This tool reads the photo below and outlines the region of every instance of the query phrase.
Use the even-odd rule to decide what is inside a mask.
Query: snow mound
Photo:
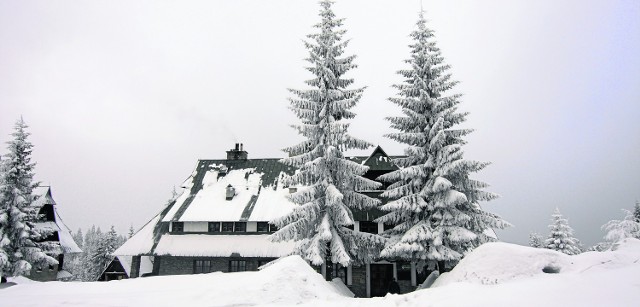
[[[345,297],[349,297],[348,289],[341,289],[333,283],[326,282],[323,277],[309,266],[299,255],[294,255],[279,259],[262,268],[260,274],[269,280],[262,288],[266,295],[270,296],[269,303],[283,303],[302,302],[314,299],[319,299],[324,300]]]
[[[499,242],[483,244],[465,257],[459,263],[452,271],[441,275],[435,282],[432,287],[436,287],[446,285],[455,282],[467,282],[481,284],[496,284],[520,278],[529,277],[547,272],[552,273],[558,273],[571,264],[569,256],[552,250],[535,248]]]
[[[551,250],[498,242],[483,244],[468,255],[450,272],[441,275],[435,282],[432,287],[438,287],[458,282],[465,282],[484,285],[497,284],[525,278],[548,274],[579,273],[595,268],[606,269],[613,269],[627,266],[640,261],[640,239],[626,239],[614,245],[611,251],[601,252],[586,252],[575,256],[571,256]]]
[[[106,282],[43,282],[23,283],[1,290],[1,306],[211,306],[296,305],[311,301],[321,301],[347,299],[350,295],[339,289],[332,283],[327,282],[299,256],[289,256],[272,262],[256,272],[223,273],[219,272],[206,274],[188,275],[158,276]]]

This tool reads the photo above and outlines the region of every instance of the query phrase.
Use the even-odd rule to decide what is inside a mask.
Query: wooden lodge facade
[[[140,277],[140,262],[149,259],[152,263],[152,275],[196,274],[220,271],[225,272],[253,271],[269,261],[292,254],[295,242],[270,242],[268,236],[277,230],[268,222],[289,213],[296,206],[286,198],[297,188],[282,185],[282,176],[294,174],[295,169],[280,163],[278,159],[249,159],[241,144],[227,152],[227,159],[217,160],[200,160],[192,174],[183,184],[184,192],[171,202],[116,251],[114,255],[132,257],[129,278]],[[382,259],[365,265],[342,268],[335,266],[316,268],[319,272],[338,277],[359,297],[384,296],[387,292],[389,283],[396,278],[403,294],[413,290],[426,276],[417,273],[410,263]],[[370,167],[365,177],[373,179],[396,168],[391,158],[378,146],[369,157],[353,157],[349,159]],[[353,211],[355,223],[353,230],[377,234],[382,233],[387,226],[373,221],[382,215],[381,210]],[[379,197],[382,191],[360,191],[372,197]]]

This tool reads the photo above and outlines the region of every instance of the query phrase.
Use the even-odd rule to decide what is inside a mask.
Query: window
[[[246,232],[246,222],[235,222],[234,231],[235,232]]]
[[[222,225],[222,232],[233,232],[233,222],[223,222]]]
[[[172,225],[172,231],[170,232],[184,232],[184,223],[182,222],[173,222]]]
[[[196,274],[203,273],[207,273],[211,272],[211,261],[209,260],[195,260],[194,263],[194,273]]]
[[[231,261],[230,262],[230,267],[229,271],[232,272],[241,272],[246,271],[246,261],[242,260],[233,260]]]
[[[209,222],[208,225],[208,232],[220,232],[220,222]]]
[[[360,221],[359,224],[359,231],[373,234],[378,234],[378,224],[374,222],[366,221]]]
[[[272,261],[273,260],[258,260],[258,268]]]
[[[276,232],[278,230],[277,226],[273,225],[274,224],[269,224],[269,231],[272,232]]]
[[[257,225],[257,232],[269,232],[269,226],[268,222],[258,222]]]
[[[396,262],[397,275],[397,279],[400,280],[411,280],[411,266],[410,262],[406,262],[402,261],[403,262]]]

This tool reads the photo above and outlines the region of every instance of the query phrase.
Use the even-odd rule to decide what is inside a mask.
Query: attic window
[[[297,192],[297,188],[295,187],[289,187],[289,192],[290,194],[295,193]]]
[[[235,188],[231,185],[229,184],[226,188],[226,199],[227,201],[232,200],[235,195],[236,195],[235,190]]]

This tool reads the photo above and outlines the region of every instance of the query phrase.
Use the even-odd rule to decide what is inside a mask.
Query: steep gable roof
[[[398,168],[393,162],[392,160],[380,146],[377,146],[371,154],[371,155],[364,160],[361,164],[368,166],[370,171],[377,171],[381,170],[388,171],[397,170]]]
[[[81,253],[82,251],[73,239],[70,229],[65,225],[58,212],[56,202],[52,197],[51,188],[47,186],[42,186],[34,189],[35,200],[32,204],[33,207],[39,208],[45,205],[52,205],[54,213],[54,221],[41,222],[36,224],[36,227],[48,228],[58,232],[59,242],[64,253]]]

